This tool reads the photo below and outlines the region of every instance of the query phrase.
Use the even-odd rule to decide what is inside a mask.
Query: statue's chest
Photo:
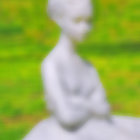
[[[75,66],[73,67],[62,67],[60,71],[60,80],[61,84],[65,90],[68,94],[79,95],[88,95],[92,90],[94,86],[93,85],[92,79],[92,75],[89,71],[88,68],[80,66]]]

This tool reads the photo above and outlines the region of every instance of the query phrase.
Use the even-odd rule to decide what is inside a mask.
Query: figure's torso
[[[90,101],[89,102],[90,96],[94,95],[94,91],[99,82],[98,76],[96,71],[91,65],[84,61],[82,59],[75,55],[76,56],[71,57],[71,59],[65,59],[60,56],[61,55],[51,53],[51,56],[48,57],[44,63],[45,67],[43,67],[44,71],[43,75],[49,75],[50,81],[52,75],[54,78],[54,73],[53,75],[52,71],[55,71],[55,77],[57,77],[57,82],[58,84],[56,88],[53,93],[53,97],[52,97],[51,93],[52,94],[50,90],[48,90],[47,93],[49,96],[48,101],[49,100],[51,100],[49,98],[60,98],[60,96],[64,99],[60,99],[63,103],[62,109],[64,105],[66,110],[67,111],[63,111],[59,114],[67,113],[66,117],[71,120],[69,122],[75,126],[78,126],[84,123],[91,117],[91,111],[89,107]],[[51,88],[55,88],[55,84],[53,87],[52,83],[48,86],[48,84],[49,80],[45,83],[45,87],[47,84],[48,88],[50,89]],[[59,97],[57,95],[57,89],[61,88],[61,90],[59,93]],[[57,107],[53,105],[52,104],[53,108],[57,108]],[[50,69],[50,68],[53,64],[53,69]],[[46,66],[46,63],[50,64]],[[48,70],[47,68],[49,68],[49,71]]]
[[[78,63],[74,62],[72,63],[74,64],[64,64],[60,62],[60,64],[58,61],[57,68],[58,68],[60,81],[64,89],[67,93],[68,95],[73,96],[81,96],[85,97],[89,95],[93,90],[95,88],[94,77],[94,71],[92,67],[90,65],[83,61],[84,62],[80,61]],[[96,79],[96,76],[95,77]]]

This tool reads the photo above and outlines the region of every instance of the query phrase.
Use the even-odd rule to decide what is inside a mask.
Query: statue
[[[75,49],[77,43],[83,41],[86,35],[90,30],[91,26],[92,10],[92,5],[90,0],[49,0],[48,5],[48,12],[51,18],[61,27],[62,31],[60,39],[58,43],[54,49],[45,59],[42,64],[42,75],[44,84],[45,92],[45,98],[47,102],[48,107],[52,114],[50,118],[45,120],[41,122],[26,136],[24,140],[89,140],[140,140],[140,120],[135,118],[115,116],[110,116],[110,107],[107,101],[104,89],[101,83],[96,70],[91,64],[87,62],[82,59],[76,54]]]

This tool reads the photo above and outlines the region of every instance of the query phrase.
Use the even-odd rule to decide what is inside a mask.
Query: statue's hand
[[[91,113],[93,116],[102,117],[108,117],[110,114],[110,107],[106,99],[104,89],[103,90],[101,83],[94,91],[90,97],[89,96],[88,104],[88,108]]]
[[[104,117],[107,118],[105,117],[109,117],[110,113],[110,108],[109,104],[105,103],[105,102],[101,104],[97,103],[90,102],[89,105],[89,110],[90,112],[93,116],[102,117],[100,118]]]

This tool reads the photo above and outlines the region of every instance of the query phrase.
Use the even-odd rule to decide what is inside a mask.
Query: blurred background
[[[40,71],[40,67],[44,57],[52,50],[58,39],[60,34],[60,29],[56,24],[47,17],[46,8],[47,1],[45,0],[0,0],[0,140],[21,140],[37,122],[49,116],[44,99],[42,81]],[[78,46],[78,51],[79,55],[92,63],[97,68],[102,82],[106,90],[108,99],[112,107],[112,114],[127,115],[138,117],[140,117],[140,0],[93,0],[94,6],[94,19],[93,24],[94,28],[86,41]]]

